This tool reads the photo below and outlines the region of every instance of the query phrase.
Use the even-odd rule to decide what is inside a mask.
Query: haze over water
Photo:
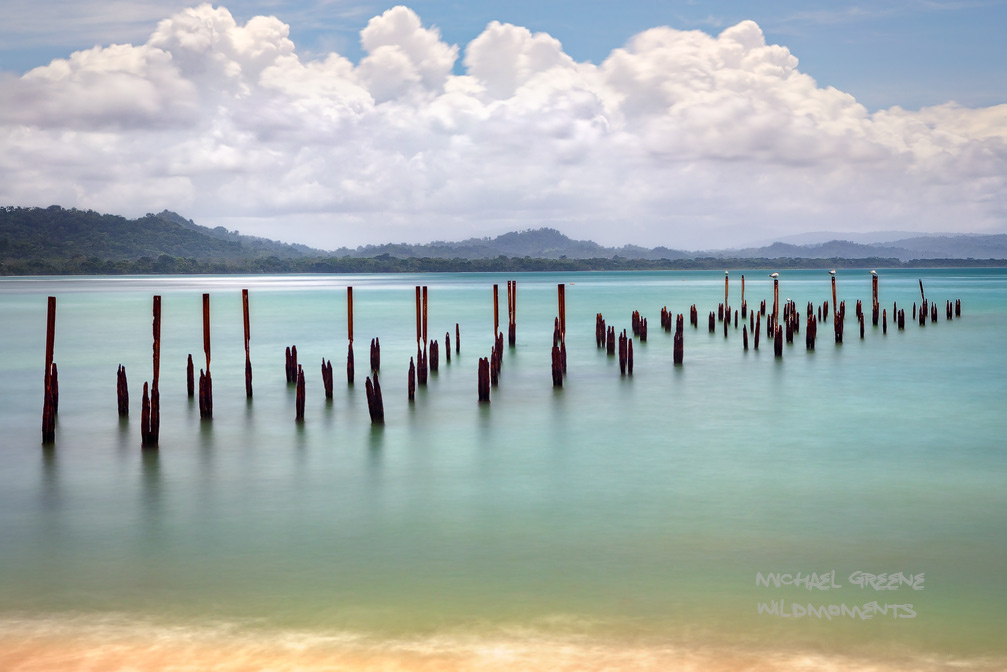
[[[1007,613],[1005,455],[1007,273],[1001,269],[880,271],[881,306],[889,311],[888,334],[871,326],[868,270],[838,272],[839,297],[848,303],[844,344],[834,345],[830,322],[820,323],[816,351],[805,351],[803,308],[832,299],[826,271],[781,271],[780,299],[793,298],[802,314],[801,332],[778,360],[763,332],[759,350],[743,351],[741,328],[707,333],[707,315],[723,299],[724,275],[715,272],[0,279],[0,669],[207,669],[643,669],[795,669],[799,668],[1002,669],[1007,663],[1001,618]],[[487,406],[476,402],[476,366],[493,344],[492,284],[500,284],[502,329],[506,329],[506,280],[518,281],[517,347],[505,349],[500,383]],[[151,298],[163,295],[160,449],[140,450],[140,393],[151,374]],[[441,341],[440,369],[408,404],[405,375],[415,350],[414,288],[428,285],[430,338]],[[40,447],[45,308],[48,295],[57,296],[55,360],[59,366],[60,403],[55,446]],[[201,295],[210,291],[214,419],[204,422],[185,390],[185,355],[202,365]],[[650,321],[648,342],[635,341],[635,373],[620,377],[617,359],[594,347],[595,313],[622,332],[636,308]],[[783,617],[757,613],[757,604],[794,605],[912,605],[913,618]],[[563,390],[552,389],[549,359],[558,282],[566,287],[568,373]],[[379,336],[386,425],[371,427],[364,393],[369,341]],[[686,326],[684,366],[672,365],[672,336],[660,330],[660,307],[685,314],[696,303],[701,327]],[[294,389],[283,380],[284,347],[295,344],[307,378],[306,420],[294,422]],[[831,590],[756,586],[756,573],[835,573]],[[925,574],[922,591],[861,588],[849,580],[855,572]],[[245,401],[240,290],[250,289],[254,400]],[[346,386],[346,285],[354,286],[356,385]],[[772,284],[765,271],[744,271],[749,309],[772,302]],[[921,277],[940,321],[922,328],[909,317]],[[116,365],[126,365],[132,407],[128,421],[116,417]],[[319,365],[322,357],[333,360],[335,399],[324,400]],[[446,363],[443,337],[461,328],[461,353]],[[962,319],[945,322],[944,300],[962,299]],[[731,308],[740,307],[741,270],[731,272]],[[863,299],[868,323],[861,341],[853,309]],[[908,311],[905,332],[892,319],[892,301]]]

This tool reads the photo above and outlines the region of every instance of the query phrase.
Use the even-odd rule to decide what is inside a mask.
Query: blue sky
[[[1003,103],[1007,89],[1007,0],[873,0],[869,2],[653,0],[621,2],[606,0],[553,1],[515,0],[506,2],[421,0],[407,3],[428,24],[436,25],[447,42],[464,45],[493,20],[512,23],[554,35],[573,58],[598,63],[635,33],[661,24],[681,29],[698,29],[714,34],[747,18],[759,24],[769,42],[786,45],[799,60],[801,70],[820,82],[851,93],[871,110],[897,105],[909,109],[952,101],[971,107]],[[5,70],[23,71],[97,44],[143,41],[160,19],[195,2],[93,2],[73,0],[8,0],[0,11],[0,64]],[[291,37],[306,59],[334,50],[356,61],[362,56],[358,34],[368,20],[393,5],[369,0],[235,0],[223,3],[239,21],[261,14],[274,14],[291,26]]]
[[[235,0],[211,7],[172,0],[7,0],[0,13],[0,203],[20,205],[63,205],[136,215],[166,207],[204,224],[326,247],[393,240],[423,241],[546,226],[609,244],[632,243],[690,248],[721,247],[809,231],[1006,231],[1007,227],[1007,0],[830,2],[441,2],[418,0],[396,9],[367,0]]]

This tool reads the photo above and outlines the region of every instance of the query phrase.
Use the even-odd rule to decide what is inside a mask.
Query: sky
[[[873,231],[1007,233],[1007,0],[874,0],[869,3],[634,0],[414,2],[398,6],[366,0],[231,0],[222,6],[166,0],[6,0],[0,7],[0,205],[77,207],[134,217],[168,208],[201,224],[329,249],[372,243],[456,240],[548,226],[596,242],[696,249],[735,247],[806,232],[828,231],[851,236]]]

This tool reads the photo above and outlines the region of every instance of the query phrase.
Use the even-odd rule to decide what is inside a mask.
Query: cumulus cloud
[[[785,46],[767,44],[759,25],[747,20],[713,35],[660,26],[636,35],[599,64],[577,62],[548,34],[493,21],[461,51],[406,7],[395,7],[370,20],[360,33],[365,55],[357,65],[336,53],[302,61],[281,19],[257,16],[242,25],[224,8],[201,4],[162,20],[144,45],[114,44],[72,54],[19,76],[0,74],[0,203],[73,206],[133,215],[168,207],[204,223],[325,247],[387,241],[469,237],[545,225],[610,244],[633,243],[688,248],[742,244],[756,238],[813,230],[1003,231],[1007,214],[1007,104],[970,110],[951,103],[914,112],[895,107],[871,114],[848,93],[816,84]]]

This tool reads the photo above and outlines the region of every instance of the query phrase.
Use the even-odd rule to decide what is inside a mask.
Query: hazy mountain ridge
[[[653,262],[701,261],[707,265],[718,260],[776,260],[793,265],[798,260],[889,260],[905,263],[920,260],[1007,259],[1007,234],[975,235],[915,236],[881,244],[867,244],[841,240],[801,245],[781,242],[735,250],[685,251],[664,247],[650,249],[638,246],[606,247],[589,240],[574,240],[554,228],[542,228],[511,232],[491,238],[472,238],[458,242],[436,241],[426,244],[392,243],[326,251],[241,234],[221,227],[207,228],[168,210],[133,220],[118,216],[53,206],[45,208],[0,207],[0,266],[9,270],[59,267],[59,260],[77,260],[70,268],[89,268],[79,260],[84,259],[98,272],[107,267],[94,262],[139,262],[153,272],[192,272],[214,262],[236,266],[238,261],[259,261],[263,272],[281,272],[288,267],[324,268],[331,259],[428,259],[440,261],[518,259],[566,260],[601,260]]]
[[[44,208],[0,207],[0,259],[43,259],[84,257],[105,260],[134,260],[146,257],[155,258],[164,256],[202,260],[224,260],[265,257],[293,258],[323,255],[322,251],[239,234],[220,227],[212,229],[198,225],[169,210],[131,220],[117,215],[103,214],[89,210],[65,209],[58,206]]]

